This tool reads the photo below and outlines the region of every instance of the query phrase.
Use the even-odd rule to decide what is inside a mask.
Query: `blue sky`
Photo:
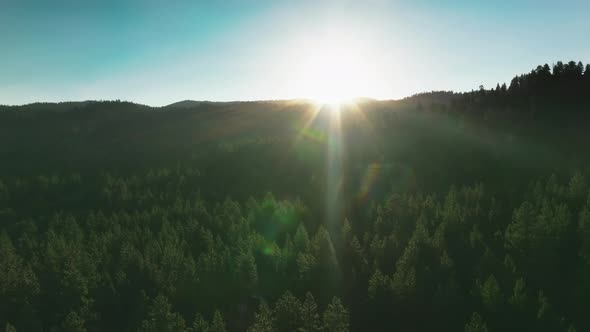
[[[590,1],[499,0],[493,1],[304,1],[257,1],[253,0],[201,1],[124,1],[72,0],[60,1],[0,0],[0,104],[20,104],[33,102],[99,99],[121,99],[152,105],[163,105],[184,99],[207,100],[251,100],[313,97],[314,91],[334,82],[324,77],[334,72],[323,72],[317,77],[300,72],[321,71],[327,58],[350,52],[359,55],[338,63],[357,72],[347,90],[359,89],[358,95],[385,99],[403,97],[417,92],[442,89],[460,91],[475,89],[481,84],[488,87],[509,80],[516,74],[526,72],[537,65],[562,60],[590,61],[590,43],[585,41],[590,33]],[[319,58],[325,62],[314,63]]]

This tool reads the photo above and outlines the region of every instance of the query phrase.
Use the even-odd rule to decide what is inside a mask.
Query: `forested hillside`
[[[557,62],[552,68],[546,65],[514,78],[510,84],[465,93],[437,92],[421,94],[398,101],[361,100],[338,107],[305,101],[280,101],[220,103],[184,101],[161,109],[120,101],[0,106],[0,328],[9,331],[418,331],[590,331],[590,118],[590,65]]]

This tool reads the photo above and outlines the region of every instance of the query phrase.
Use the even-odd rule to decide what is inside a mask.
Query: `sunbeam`
[[[334,225],[338,220],[341,214],[342,206],[340,199],[340,194],[343,178],[343,155],[344,149],[343,145],[341,115],[338,105],[335,110],[332,105],[324,107],[329,113],[328,136],[326,160],[326,220],[329,226]]]

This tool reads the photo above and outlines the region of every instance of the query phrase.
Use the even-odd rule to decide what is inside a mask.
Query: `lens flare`
[[[360,190],[358,196],[358,200],[365,203],[374,185],[377,181],[381,172],[382,166],[380,163],[370,163],[367,167],[361,181]]]

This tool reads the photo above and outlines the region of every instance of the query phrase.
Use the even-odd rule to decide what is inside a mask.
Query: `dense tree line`
[[[581,62],[571,61],[566,63],[559,61],[551,66],[547,64],[538,66],[529,73],[515,76],[510,82],[499,83],[489,88],[480,85],[478,89],[462,93],[455,93],[451,91],[435,91],[417,94],[405,99],[405,101],[417,103],[421,109],[426,106],[452,111],[476,110],[476,114],[482,108],[501,110],[508,109],[519,112],[548,110],[553,112],[564,111],[585,112],[589,106],[590,90],[590,64],[585,65]]]
[[[58,105],[52,104],[1,108],[0,126],[0,328],[9,331],[420,331],[589,331],[590,320],[585,311],[590,304],[590,157],[583,144],[589,137],[581,117],[560,113],[565,127],[553,126],[543,118],[526,116],[535,95],[548,99],[540,108],[548,111],[567,94],[569,108],[586,114],[588,66],[557,63],[550,74],[543,65],[508,87],[462,94],[435,93],[434,100],[423,94],[398,102],[365,101],[337,112],[303,102],[207,103],[159,109],[123,102],[92,102]]]

